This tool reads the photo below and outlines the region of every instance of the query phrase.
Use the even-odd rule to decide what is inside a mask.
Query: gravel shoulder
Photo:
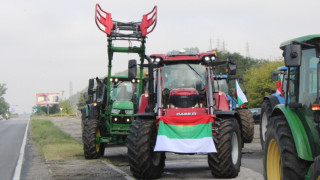
[[[116,179],[114,180],[130,179],[130,177],[128,178],[127,174],[123,174],[121,171],[117,172],[117,169],[108,163],[106,159],[89,160],[85,160],[84,157],[77,157],[73,159],[60,161],[54,161],[46,160],[46,158],[41,159],[41,156],[37,149],[37,145],[32,142],[31,129],[29,129],[24,162],[22,170],[21,179],[25,180],[44,179],[90,179],[94,180],[105,179]],[[80,128],[81,129],[80,119],[72,118],[55,118],[50,120],[55,123],[54,124],[73,137],[82,144]]]

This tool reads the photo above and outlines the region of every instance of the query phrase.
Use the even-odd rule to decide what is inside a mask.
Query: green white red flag
[[[281,77],[279,76],[278,75],[277,89],[276,93],[283,97],[283,93],[281,81]]]
[[[216,151],[212,136],[212,128],[213,116],[204,116],[188,115],[186,116],[164,116],[160,117],[157,139],[156,144],[154,151],[161,151],[181,153],[212,153]]]
[[[241,89],[239,85],[237,79],[236,82],[236,90],[238,105],[240,107],[245,103],[249,102],[248,101],[245,95]]]

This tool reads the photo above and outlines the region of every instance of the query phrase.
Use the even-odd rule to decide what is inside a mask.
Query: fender
[[[154,113],[138,113],[134,115],[134,117],[147,118],[151,118],[152,120],[156,119],[156,114]]]
[[[145,94],[143,94],[140,96],[139,105],[138,113],[145,113],[146,106],[147,108],[149,106],[149,102],[147,96],[146,98]]]
[[[291,131],[296,133],[292,133],[294,141],[298,156],[302,159],[309,161],[313,161],[314,160],[313,156],[312,147],[311,149],[309,138],[308,138],[306,130],[298,115],[288,107],[287,106],[286,108],[284,104],[280,104],[276,105],[272,113],[271,117],[278,115],[284,115],[290,127]]]
[[[217,93],[214,93],[214,97],[216,101],[216,108],[220,110],[227,111],[229,111],[230,107],[229,109],[229,105],[226,94],[223,91],[221,94]]]
[[[86,119],[84,118],[88,117],[89,112],[88,107],[88,105],[85,105],[81,110],[82,115],[82,119]]]
[[[84,106],[81,111],[82,112],[82,116],[83,120],[84,118],[88,118],[89,120],[91,119],[95,119],[95,106],[92,105],[92,104],[88,104]]]
[[[240,126],[242,132],[241,124],[241,120],[239,116],[237,111],[232,111],[234,110],[230,111],[226,111],[216,110],[215,109],[214,114],[216,114],[217,117],[221,117],[225,116],[230,117],[235,117],[237,120]]]
[[[284,98],[279,96],[278,98],[276,94],[273,94],[265,97],[264,96],[264,100],[269,100],[269,101],[271,105],[271,109],[274,109],[275,106],[281,103],[282,104],[284,104]],[[283,98],[283,102],[281,102],[280,103],[279,98]]]

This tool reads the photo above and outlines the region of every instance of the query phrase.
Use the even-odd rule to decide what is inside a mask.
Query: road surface
[[[14,177],[13,176],[19,156],[20,150],[25,132],[29,117],[27,116],[20,116],[22,117],[14,118],[7,120],[4,119],[0,120],[0,175],[1,175],[0,179],[6,180],[10,180]]]
[[[166,164],[162,178],[165,179],[212,179],[213,177],[209,169],[207,161],[207,155],[180,155],[172,153],[166,153]],[[234,179],[250,180],[255,179],[263,179],[263,162],[262,160],[263,156],[260,143],[259,126],[255,124],[255,130],[254,139],[252,143],[246,143],[242,151],[242,159],[241,170],[238,177]],[[127,148],[124,146],[116,146],[114,147],[107,147],[105,151],[104,157],[100,158],[103,160],[107,159],[109,161],[118,168],[127,174],[132,176],[129,166],[127,156]],[[66,119],[63,118],[59,119],[54,119],[53,122],[64,131],[70,134],[76,139],[81,142],[81,128],[79,119]],[[94,170],[87,166],[88,172]]]

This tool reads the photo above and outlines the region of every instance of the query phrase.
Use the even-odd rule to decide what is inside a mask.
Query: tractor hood
[[[133,103],[130,101],[115,101],[112,106],[112,109],[133,109]]]
[[[179,108],[189,108],[195,106],[199,99],[199,94],[197,90],[193,88],[176,88],[170,91],[169,99],[170,103]]]

